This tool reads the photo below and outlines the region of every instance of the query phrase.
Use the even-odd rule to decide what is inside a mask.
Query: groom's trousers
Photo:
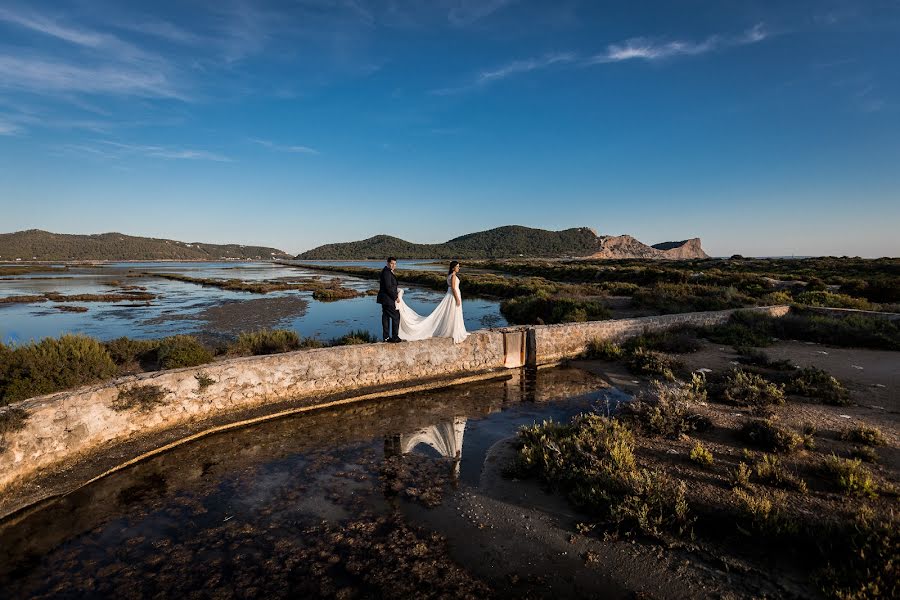
[[[400,313],[396,306],[388,304],[382,304],[382,319],[383,339],[394,338],[400,337],[399,336]]]

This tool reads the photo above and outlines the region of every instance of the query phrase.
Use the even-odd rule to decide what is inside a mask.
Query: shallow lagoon
[[[224,337],[215,324],[203,319],[205,310],[227,303],[283,298],[295,298],[292,309],[277,314],[263,325],[294,329],[301,335],[327,340],[357,329],[363,329],[380,336],[380,308],[370,296],[328,303],[313,300],[310,292],[287,291],[256,294],[224,290],[154,277],[152,273],[176,273],[199,278],[301,281],[316,277],[341,280],[342,285],[363,291],[377,287],[377,282],[343,275],[263,262],[159,262],[137,263],[122,262],[93,266],[74,266],[60,273],[42,272],[0,278],[0,297],[58,292],[65,295],[113,293],[121,285],[144,287],[158,298],[148,302],[90,302],[14,304],[0,305],[0,338],[4,343],[19,342],[67,333],[82,333],[101,339],[110,339],[125,335],[137,338],[152,338],[181,333],[205,334],[214,338]],[[465,277],[463,273],[462,286],[467,329],[472,331],[492,326],[503,326],[507,323],[500,314],[498,301],[465,297]],[[441,300],[443,293],[410,285],[406,301],[416,312],[427,313]],[[402,268],[443,270],[443,265],[402,261],[397,271],[402,285]],[[80,306],[89,309],[81,313],[62,312],[55,307],[62,304]],[[259,329],[260,325],[249,316],[245,324],[237,323],[241,330]],[[379,267],[381,261],[354,261],[353,265]],[[234,334],[233,325],[226,334]]]

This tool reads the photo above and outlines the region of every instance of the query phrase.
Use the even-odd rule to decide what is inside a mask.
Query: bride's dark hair
[[[455,267],[459,265],[460,264],[459,262],[454,260],[455,261],[451,261],[450,266],[449,264],[448,277],[454,271]]]

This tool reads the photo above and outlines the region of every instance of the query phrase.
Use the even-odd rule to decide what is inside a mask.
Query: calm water
[[[351,567],[373,552],[402,553],[397,536],[412,526],[425,541],[441,511],[422,511],[421,506],[439,506],[455,494],[488,494],[486,465],[496,461],[498,443],[524,425],[550,418],[564,420],[587,409],[607,410],[628,397],[582,370],[558,368],[527,374],[521,371],[503,379],[308,413],[204,438],[120,471],[47,505],[21,519],[0,524],[0,587],[6,597],[312,597],[344,585],[347,597],[381,597],[393,595]],[[469,546],[473,525],[449,527],[449,548]],[[405,570],[426,566],[412,555]],[[390,526],[380,533],[376,525],[387,519]],[[390,576],[400,579],[406,574],[392,571]]]
[[[77,302],[60,304],[83,306],[89,310],[82,313],[60,312],[52,302],[0,305],[0,340],[6,343],[36,339],[68,333],[83,333],[101,339],[109,339],[125,335],[137,338],[150,338],[182,333],[205,333],[214,338],[233,336],[236,331],[273,327],[294,329],[301,335],[327,340],[357,329],[364,329],[380,337],[380,308],[370,296],[324,304],[313,300],[309,292],[284,291],[261,294],[228,291],[153,277],[151,273],[177,273],[200,278],[301,281],[316,277],[341,279],[343,285],[362,291],[377,287],[377,282],[342,275],[268,263],[225,262],[195,263],[160,262],[156,263],[115,263],[93,267],[74,267],[59,273],[40,272],[13,277],[0,277],[0,297],[58,292],[66,295],[116,292],[118,285],[137,285],[158,296],[150,302]],[[465,297],[465,280],[463,275],[462,288],[466,326],[471,331],[493,326],[505,326],[507,321],[499,314],[499,302]],[[444,295],[439,292],[410,286],[405,300],[419,313],[429,313]],[[228,317],[226,324],[209,314],[209,310],[223,303],[247,303]],[[406,260],[401,267],[443,269],[442,265],[425,265]],[[276,297],[296,300],[276,307],[266,303]],[[380,261],[356,261],[348,264],[360,266],[381,266]],[[242,308],[247,308],[247,317],[241,317]]]

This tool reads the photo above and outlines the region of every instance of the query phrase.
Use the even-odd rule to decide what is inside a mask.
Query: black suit
[[[381,273],[379,290],[376,300],[382,307],[382,317],[383,339],[398,338],[399,331],[400,315],[396,305],[398,297],[398,282],[394,274],[388,266],[385,266]]]

